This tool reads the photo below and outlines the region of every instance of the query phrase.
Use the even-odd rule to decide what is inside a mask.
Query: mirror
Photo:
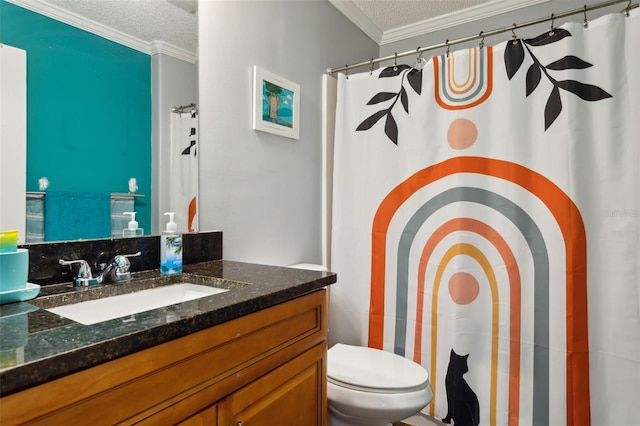
[[[100,9],[87,2],[74,2],[67,0],[49,0],[38,5],[22,0],[0,0],[0,42],[27,51],[27,143],[26,190],[35,193],[32,204],[43,204],[41,182],[48,181],[48,190],[68,193],[127,194],[132,187],[137,187],[135,203],[116,211],[122,220],[111,235],[116,237],[129,220],[122,212],[135,209],[140,226],[146,234],[157,233],[159,217],[167,202],[161,191],[164,171],[159,159],[170,142],[169,121],[172,106],[185,105],[195,101],[197,94],[195,54],[170,43],[174,41],[184,45],[197,38],[197,17],[180,7],[192,8],[195,0],[174,0],[163,2],[132,0],[124,2],[101,2]],[[95,208],[84,203],[84,221],[95,219]],[[175,76],[176,72],[181,76],[170,82],[162,81],[161,75]],[[155,33],[143,34],[145,24],[154,29]],[[65,14],[75,21],[65,23]],[[108,27],[102,27],[93,21],[102,21]],[[77,15],[90,15],[86,21]],[[60,221],[66,226],[67,218],[61,217]],[[126,23],[129,18],[137,23],[133,25]],[[76,15],[65,13],[66,8]]]

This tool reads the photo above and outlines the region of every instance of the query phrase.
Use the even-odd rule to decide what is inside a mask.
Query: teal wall
[[[38,178],[45,176],[49,179],[51,190],[79,191],[128,192],[128,178],[135,177],[141,194],[146,197],[136,199],[137,220],[148,234],[151,226],[151,56],[4,1],[0,0],[0,42],[27,51],[27,191],[38,191]]]

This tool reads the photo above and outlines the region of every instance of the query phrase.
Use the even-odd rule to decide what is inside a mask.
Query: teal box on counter
[[[23,289],[27,286],[27,282],[29,269],[29,254],[27,249],[17,249],[12,252],[0,252],[0,292],[5,292]]]

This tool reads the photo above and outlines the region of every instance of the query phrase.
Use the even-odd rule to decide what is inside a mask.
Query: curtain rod
[[[195,103],[191,103],[191,104],[183,106],[173,107],[171,109],[172,112],[180,113],[184,113],[185,111],[190,109],[191,110],[190,112],[194,110],[197,112],[196,105]]]
[[[367,65],[372,66],[377,63],[393,60],[403,57],[450,46],[491,36],[542,23],[552,21],[552,27],[554,19],[559,19],[578,14],[584,13],[586,22],[586,13],[590,11],[615,5],[621,3],[628,3],[627,7],[622,11],[628,13],[631,9],[639,7],[639,3],[632,4],[631,0],[613,0],[589,6],[585,5],[582,9],[578,9],[556,15],[552,14],[548,17],[538,19],[519,24],[514,23],[512,26],[486,32],[482,31],[478,34],[444,42],[426,47],[413,50],[377,58],[349,65],[333,68],[327,68],[326,73],[330,75],[336,72],[362,67]]]

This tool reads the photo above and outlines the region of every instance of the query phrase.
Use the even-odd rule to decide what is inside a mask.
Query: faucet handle
[[[80,265],[76,279],[74,281],[74,286],[87,286],[99,283],[98,282],[97,279],[92,277],[91,269],[89,265],[86,261],[81,259],[75,260],[67,261],[63,259],[59,259],[59,265],[67,265],[71,268],[73,264],[79,263]]]
[[[141,252],[139,251],[136,253],[132,254],[120,255],[116,256],[116,258],[120,257],[127,258],[132,257],[136,257],[141,255]]]
[[[123,281],[127,281],[131,279],[131,274],[129,270],[130,264],[129,257],[136,257],[141,255],[140,251],[134,254],[121,255],[117,255],[114,259],[114,263],[116,264],[116,268],[115,272],[116,280],[120,282]]]
[[[141,255],[141,254],[140,250],[139,252],[132,254],[123,255],[119,255],[115,256],[114,261],[119,269],[123,271],[127,271],[130,266],[130,262],[128,258],[132,257],[136,257]]]

